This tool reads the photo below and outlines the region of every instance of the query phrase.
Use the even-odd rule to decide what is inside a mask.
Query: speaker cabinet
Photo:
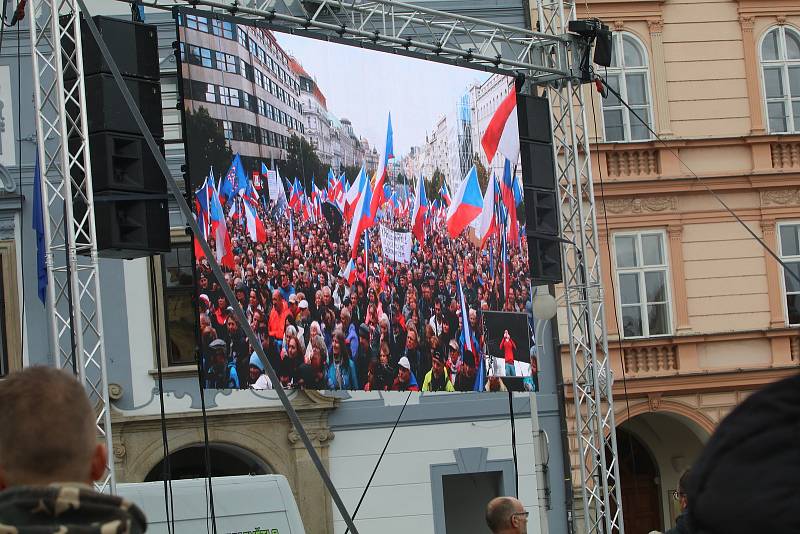
[[[522,166],[522,170],[523,186],[541,188],[549,190],[555,190],[556,185],[554,156],[552,144],[541,143],[537,142],[528,142],[523,140],[520,144],[520,155]]]
[[[156,26],[96,15],[93,19],[118,68],[123,77],[135,77],[155,81],[159,80],[158,36]],[[84,61],[83,65],[85,77],[102,73],[111,74],[110,68],[103,58],[99,47],[89,29],[85,20],[81,17],[81,37]],[[65,64],[64,79],[75,79],[75,71]],[[62,45],[66,53],[71,53],[74,43],[66,39]]]
[[[167,196],[141,195],[100,194],[95,196],[94,208],[99,256],[107,258],[129,259],[151,255],[155,252],[168,252],[170,248],[169,217]]]
[[[125,192],[166,194],[166,183],[161,174],[160,168],[143,137],[124,134],[101,132],[89,136],[93,190],[95,194],[112,191]],[[79,139],[70,139],[70,148],[74,151],[79,144]],[[163,153],[163,142],[157,139],[162,155]]]
[[[542,238],[532,235],[528,235],[527,238],[529,262],[529,266],[531,270],[531,279],[533,284],[556,284],[562,282],[561,247],[561,242],[550,238]]]
[[[109,74],[97,74],[85,77],[85,85],[88,126],[90,133],[105,131],[135,135],[142,135],[113,77]],[[126,77],[125,82],[132,95],[135,102],[143,117],[148,128],[155,137],[163,137],[162,108],[160,82]],[[73,106],[68,106],[66,111],[74,117],[78,110]]]
[[[517,109],[520,137],[524,140],[532,141],[542,143],[552,143],[552,134],[550,118],[549,103],[547,98],[528,95],[517,93]]]

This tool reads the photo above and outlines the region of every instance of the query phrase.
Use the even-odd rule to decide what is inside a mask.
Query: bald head
[[[32,367],[10,375],[0,383],[0,483],[0,491],[6,487],[24,485],[44,485],[56,482],[74,482],[89,483],[100,478],[105,470],[105,446],[96,442],[95,415],[83,387],[71,374],[48,367]]]
[[[493,499],[488,503],[486,511],[486,522],[493,534],[527,534],[527,517],[523,505],[518,499],[511,497],[498,497]]]

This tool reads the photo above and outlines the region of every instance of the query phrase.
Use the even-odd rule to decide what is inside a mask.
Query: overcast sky
[[[347,118],[352,122],[356,135],[365,137],[380,152],[385,141],[387,117],[391,110],[394,139],[394,154],[398,158],[407,153],[410,147],[424,142],[426,133],[432,131],[436,121],[443,113],[454,113],[458,98],[465,92],[471,82],[485,80],[490,75],[486,72],[462,68],[429,61],[275,32],[277,40],[286,51],[296,57],[311,76],[315,78],[327,101],[328,109],[339,118]]]

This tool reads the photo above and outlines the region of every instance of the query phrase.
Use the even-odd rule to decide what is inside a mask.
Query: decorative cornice
[[[739,17],[739,22],[742,30],[745,31],[752,32],[754,25],[755,21],[755,17],[743,15]]]
[[[800,205],[800,189],[796,188],[786,188],[784,189],[776,189],[762,190],[760,193],[760,199],[761,207],[780,206],[789,206]]]
[[[664,23],[663,19],[659,18],[660,19],[648,19],[647,21],[650,34],[661,34],[663,31]]]
[[[654,412],[658,412],[661,402],[661,393],[649,393],[648,396],[648,403],[650,411]]]
[[[604,208],[607,213],[615,215],[630,214],[651,213],[677,210],[677,196],[652,196],[654,197],[634,198],[619,198],[607,199],[599,204],[601,214]]]
[[[323,428],[314,430],[316,429],[307,430],[307,435],[312,442],[316,441],[317,443],[322,444],[333,440],[335,436],[331,430],[327,428]],[[289,432],[287,437],[289,442],[293,445],[298,444],[301,440],[300,434],[293,430]]]

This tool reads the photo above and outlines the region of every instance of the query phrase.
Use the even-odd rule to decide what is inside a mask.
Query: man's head
[[[0,429],[0,491],[11,486],[32,485],[46,485],[59,482],[76,482],[90,484],[104,475],[107,455],[105,445],[97,443],[94,411],[81,384],[71,374],[48,367],[32,367],[23,371],[11,374],[0,383]],[[43,439],[43,436],[58,436],[58,439]]]
[[[493,534],[526,534],[527,530],[528,512],[525,511],[523,505],[518,499],[511,497],[498,497],[493,499],[488,503],[486,511],[486,522]]]

